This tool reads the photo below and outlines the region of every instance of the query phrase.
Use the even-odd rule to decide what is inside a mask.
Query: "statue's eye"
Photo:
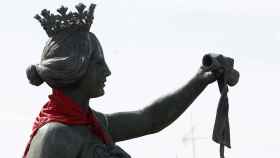
[[[98,60],[98,62],[97,60],[95,64],[101,66],[105,63],[104,62],[100,60]]]

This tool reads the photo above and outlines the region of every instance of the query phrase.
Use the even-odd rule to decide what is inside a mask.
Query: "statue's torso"
[[[59,158],[63,157],[72,158],[83,158],[86,152],[95,152],[86,150],[93,150],[91,146],[99,144],[104,144],[96,136],[91,133],[89,129],[85,126],[72,126],[59,123],[55,122],[51,122],[41,127],[33,139],[28,154],[28,158],[44,158],[48,155],[50,155],[46,157]]]
[[[129,155],[127,154],[121,149],[117,146],[113,145],[112,146],[103,144],[103,142],[95,135],[94,135],[86,125],[66,125],[61,123],[55,122],[50,122],[45,125],[39,129],[37,133],[32,140],[29,151],[27,157],[30,158],[75,158],[108,158],[112,157],[117,158],[129,158]],[[101,119],[98,117],[101,123],[103,128],[106,122],[105,119]],[[111,152],[116,151],[118,156],[109,156],[111,155],[115,155]]]

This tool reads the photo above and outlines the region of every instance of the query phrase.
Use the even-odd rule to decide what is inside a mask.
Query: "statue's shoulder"
[[[82,145],[82,140],[80,132],[78,132],[77,128],[73,126],[71,126],[56,122],[50,122],[52,123],[48,123],[39,129],[37,133],[34,137],[31,144],[28,155],[29,158],[38,157],[43,158],[47,157],[58,158],[62,157],[73,158],[78,154],[80,149]]]
[[[102,127],[106,130],[108,130],[108,125],[109,127],[107,115],[103,113],[98,111],[92,110],[92,111],[96,116],[98,120]]]

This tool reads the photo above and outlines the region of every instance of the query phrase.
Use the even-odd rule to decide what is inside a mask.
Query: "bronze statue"
[[[215,81],[223,72],[222,66],[214,67],[201,66],[196,74],[191,78],[189,82],[174,92],[158,99],[151,104],[137,111],[106,114],[95,111],[89,107],[89,99],[103,96],[106,79],[111,73],[105,61],[101,45],[98,39],[93,33],[89,31],[92,23],[95,4],[90,5],[88,10],[85,10],[86,6],[82,4],[76,6],[77,12],[71,12],[67,13],[68,8],[62,7],[57,10],[60,13],[56,15],[52,14],[47,10],[43,10],[40,15],[34,16],[40,23],[50,38],[45,47],[42,54],[40,63],[28,67],[26,73],[31,84],[38,86],[45,82],[53,89],[53,94],[49,96],[50,100],[45,104],[35,122],[33,127],[33,131],[25,152],[24,157],[29,158],[119,158],[130,158],[128,154],[114,143],[151,134],[153,134],[160,131],[169,125],[181,115],[207,86]]]

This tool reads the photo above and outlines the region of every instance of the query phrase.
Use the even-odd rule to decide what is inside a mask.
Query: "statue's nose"
[[[106,76],[110,76],[111,74],[111,72],[108,66],[107,67],[107,63],[105,66],[105,74]]]

